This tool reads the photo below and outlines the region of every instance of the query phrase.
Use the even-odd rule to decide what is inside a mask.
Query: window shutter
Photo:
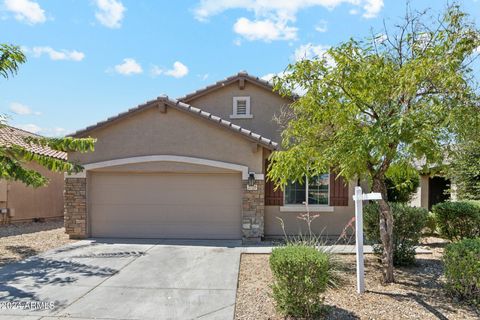
[[[283,192],[280,187],[276,190],[274,190],[275,186],[273,182],[269,180],[265,180],[265,205],[268,206],[282,206],[283,204]],[[269,162],[267,158],[265,161],[265,172],[268,170]],[[268,175],[265,175],[265,179],[267,179],[266,176]]]
[[[348,206],[348,200],[349,202],[348,193],[348,183],[345,183],[345,180],[340,176],[337,177],[336,173],[332,172],[330,174],[329,186],[330,188],[330,206]]]

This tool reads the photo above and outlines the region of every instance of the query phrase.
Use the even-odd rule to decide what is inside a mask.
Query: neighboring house
[[[62,173],[54,173],[49,171],[35,162],[24,164],[27,168],[36,170],[49,179],[49,185],[37,188],[29,187],[20,182],[4,180],[0,180],[0,219],[1,223],[5,223],[17,221],[27,221],[37,219],[43,219],[63,217],[63,197],[64,181]],[[37,154],[49,156],[64,160],[68,157],[66,153],[53,150],[47,147],[33,146],[24,141],[25,136],[39,137],[38,135],[16,128],[2,125],[0,128],[0,145],[20,145]]]
[[[455,197],[450,191],[452,187],[449,179],[441,175],[435,174],[430,175],[424,174],[420,174],[420,182],[416,192],[413,196],[410,202],[410,205],[427,209],[431,210],[432,206],[438,203],[446,201],[450,199],[454,200]]]
[[[308,198],[310,210],[320,215],[313,223],[314,232],[327,236],[339,235],[355,214],[352,199],[354,184],[345,185],[342,179],[326,172],[307,184],[290,184],[284,191],[276,190],[271,182],[265,182],[267,160],[270,154],[279,148],[281,128],[273,119],[283,106],[293,102],[273,92],[271,84],[242,72],[176,100],[162,96],[75,133],[74,137],[95,137],[97,141],[94,153],[69,153],[69,159],[84,165],[84,172],[65,177],[65,216],[66,230],[72,238],[97,237],[235,239],[259,241],[262,237],[276,237],[284,235],[279,218],[283,220],[287,234],[306,233],[306,223],[297,217],[305,211],[304,201]]]

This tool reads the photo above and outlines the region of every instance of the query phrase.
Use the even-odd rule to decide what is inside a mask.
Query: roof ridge
[[[218,88],[224,86],[226,82],[236,81],[238,79],[243,78],[259,85],[263,87],[272,91],[273,92],[274,87],[272,83],[259,77],[251,75],[246,71],[240,71],[237,73],[217,81],[209,85],[205,86],[190,93],[188,93],[183,96],[177,98],[177,100],[188,100],[199,95],[201,95],[212,89]]]

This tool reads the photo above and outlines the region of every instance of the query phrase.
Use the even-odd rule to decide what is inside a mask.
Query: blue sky
[[[22,46],[29,60],[21,67],[18,75],[7,80],[0,78],[0,112],[8,114],[10,124],[46,135],[63,135],[92,124],[163,94],[178,97],[242,70],[261,77],[280,72],[298,56],[318,54],[328,47],[353,37],[369,36],[371,30],[380,31],[384,22],[393,23],[405,10],[405,2],[401,0],[179,0],[0,0],[0,43],[10,43]],[[447,0],[411,0],[412,7],[419,9],[431,8],[438,13],[445,7]],[[462,7],[480,24],[480,0],[463,0]]]

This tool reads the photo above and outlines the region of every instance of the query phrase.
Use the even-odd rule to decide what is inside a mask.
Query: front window
[[[301,183],[298,181],[287,185],[285,189],[285,204],[303,204],[308,198],[308,205],[328,205],[329,179],[329,174],[322,174],[317,176],[306,178]]]

